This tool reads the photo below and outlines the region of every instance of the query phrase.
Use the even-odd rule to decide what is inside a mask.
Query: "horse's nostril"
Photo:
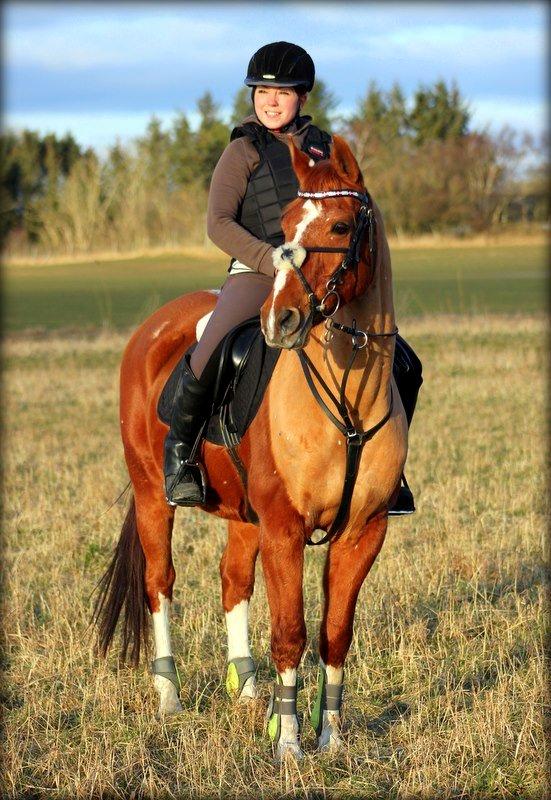
[[[297,309],[293,308],[286,308],[281,310],[278,316],[277,323],[281,331],[288,334],[296,331],[300,323],[300,315]]]

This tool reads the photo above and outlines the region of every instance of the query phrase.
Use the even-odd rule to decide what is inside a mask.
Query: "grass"
[[[346,676],[346,750],[338,757],[314,755],[312,732],[304,728],[305,762],[275,769],[262,726],[271,672],[267,602],[260,567],[251,610],[252,648],[259,664],[263,702],[246,711],[234,708],[224,693],[225,639],[217,564],[224,545],[225,524],[196,510],[178,513],[174,533],[176,581],[173,631],[176,657],[183,683],[183,714],[166,724],[155,720],[156,698],[146,666],[135,672],[120,665],[114,652],[105,663],[96,659],[88,623],[91,590],[105,568],[119,532],[124,506],[109,507],[127,480],[117,426],[118,363],[128,332],[104,331],[95,336],[8,338],[4,346],[4,535],[2,705],[4,723],[2,797],[267,798],[542,798],[546,795],[544,643],[546,635],[545,448],[544,389],[545,329],[541,316],[437,316],[399,319],[401,329],[423,359],[425,379],[412,431],[408,474],[419,504],[413,518],[392,520],[386,543],[361,592]],[[316,641],[321,612],[321,573],[325,547],[306,552],[305,604],[309,641],[301,669],[300,709],[306,716],[315,691]],[[411,258],[411,274],[422,277],[425,266]]]
[[[110,328],[119,330],[138,324],[159,305],[187,291],[221,286],[225,278],[228,261],[216,252],[202,256],[197,253],[187,255],[161,254],[154,257],[25,266],[5,266],[3,322],[5,332],[18,331],[31,327],[48,330],[57,329]],[[546,309],[547,284],[546,279],[547,248],[543,245],[516,245],[512,244],[457,248],[416,247],[395,250],[393,254],[396,306],[399,316],[421,316],[434,313],[504,313],[539,312]]]

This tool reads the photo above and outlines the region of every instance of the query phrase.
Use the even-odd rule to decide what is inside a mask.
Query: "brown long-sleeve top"
[[[230,142],[222,154],[214,170],[209,191],[207,217],[207,233],[212,242],[229,255],[253,270],[271,276],[275,275],[272,260],[273,246],[255,237],[237,222],[237,218],[240,206],[246,194],[249,178],[260,162],[259,154],[249,137],[244,136]],[[311,117],[299,117],[298,124],[293,123],[286,133],[273,133],[281,141],[288,141],[291,137],[297,146],[301,146],[304,135],[311,122]],[[243,122],[259,122],[255,114],[246,118]]]

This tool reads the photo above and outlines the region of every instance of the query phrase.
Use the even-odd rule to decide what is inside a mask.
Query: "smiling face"
[[[281,87],[260,85],[256,87],[254,94],[254,108],[259,121],[270,130],[277,131],[292,122],[303,103],[307,95],[298,95],[295,89]]]

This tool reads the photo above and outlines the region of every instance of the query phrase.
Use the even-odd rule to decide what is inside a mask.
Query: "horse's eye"
[[[338,233],[336,234],[342,235],[349,232],[350,226],[343,222],[338,222],[333,225],[332,229],[331,229],[333,233]]]

